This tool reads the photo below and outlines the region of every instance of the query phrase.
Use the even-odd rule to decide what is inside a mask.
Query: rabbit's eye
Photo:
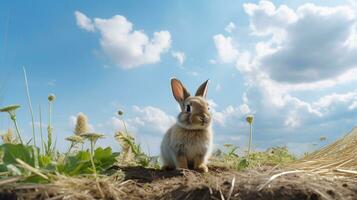
[[[191,106],[190,105],[186,105],[186,112],[191,112]]]

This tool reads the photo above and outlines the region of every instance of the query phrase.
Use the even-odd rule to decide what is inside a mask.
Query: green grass
[[[100,175],[106,175],[114,165],[148,167],[158,169],[160,168],[159,159],[157,156],[149,156],[145,153],[126,128],[123,111],[119,111],[118,114],[125,128],[124,132],[120,131],[115,134],[115,138],[121,147],[121,152],[113,152],[110,147],[102,148],[95,148],[96,141],[104,135],[93,133],[75,134],[65,139],[69,141],[69,147],[68,151],[64,153],[58,152],[52,140],[53,137],[56,133],[52,126],[52,107],[54,104],[55,97],[52,93],[48,98],[48,115],[47,142],[42,135],[42,127],[40,127],[40,131],[41,144],[35,143],[35,134],[34,125],[32,128],[33,137],[26,143],[21,140],[21,132],[16,120],[16,109],[20,109],[20,105],[8,106],[0,109],[1,112],[8,115],[14,123],[17,135],[12,135],[10,130],[6,136],[7,140],[0,145],[0,179],[12,177],[20,177],[19,182],[47,183],[55,180],[58,175],[63,176],[74,176],[91,175],[96,178]],[[282,165],[294,161],[295,157],[289,153],[286,147],[274,147],[264,152],[250,152],[244,156],[239,156],[236,152],[240,149],[233,145],[225,145],[223,151],[219,150],[210,160],[210,164],[225,167],[236,170],[258,167],[269,165]],[[27,78],[25,76],[26,87],[32,121],[34,121],[34,114],[32,108],[28,86]],[[42,112],[39,108],[41,125],[42,123]],[[78,127],[86,127],[88,124],[80,124]],[[86,121],[77,120],[77,125]],[[83,149],[83,146],[91,146],[87,149]],[[252,129],[249,133],[252,135]],[[30,144],[31,140],[34,143]],[[82,145],[86,143],[89,145]]]
[[[249,168],[257,168],[265,166],[269,166],[284,165],[290,163],[296,159],[296,157],[290,153],[286,147],[274,147],[270,148],[263,152],[252,152],[248,155],[244,156],[239,156],[236,152],[238,151],[238,147],[233,145],[227,144],[229,145],[224,145],[225,150],[217,150],[211,159],[211,164],[216,166],[229,168],[236,170],[241,170]]]

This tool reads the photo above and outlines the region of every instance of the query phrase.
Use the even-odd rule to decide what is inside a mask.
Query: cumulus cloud
[[[133,106],[132,110],[133,112],[132,117],[125,119],[127,128],[130,132],[137,133],[143,133],[158,134],[160,135],[165,133],[175,122],[176,118],[168,114],[159,108],[151,106],[146,106],[142,107],[138,106]],[[119,130],[123,131],[125,128],[122,121],[118,117],[113,117],[108,121],[116,131]]]
[[[246,12],[250,17],[250,24],[254,33],[258,35],[273,35],[271,39],[264,43],[270,49],[270,53],[259,58],[263,70],[267,72],[271,78],[279,82],[295,83],[308,82],[314,82],[336,77],[344,73],[349,69],[356,67],[357,55],[357,48],[351,48],[346,41],[351,40],[354,33],[354,28],[356,24],[356,18],[351,8],[346,6],[328,7],[322,7],[311,4],[306,4],[301,6],[295,11],[283,5],[277,8],[271,2],[265,1],[261,1],[258,5],[254,4],[245,4],[244,8]]]
[[[268,1],[260,1],[259,4],[255,4],[249,3],[243,5],[244,10],[250,17],[250,26],[254,34],[261,36],[267,35],[271,34],[277,37],[282,36],[281,30],[287,26],[291,23],[295,22],[297,19],[296,13],[291,9],[284,5],[280,6],[277,10],[273,3]]]
[[[165,112],[160,109],[155,107],[149,106],[144,107],[134,106],[133,108],[134,112],[138,115],[137,120],[140,121],[139,125],[151,128],[157,131],[158,133],[163,134],[168,130],[168,128],[174,124],[176,120],[173,116],[166,114]]]
[[[142,65],[155,63],[159,62],[163,53],[167,52],[171,45],[171,36],[170,32],[165,30],[156,32],[155,31],[150,39],[142,30],[133,30],[133,24],[124,17],[120,15],[116,15],[111,18],[107,19],[96,18],[92,20],[82,13],[78,11],[75,12],[78,26],[83,29],[89,31],[97,31],[101,34],[100,43],[103,50],[113,62],[124,69],[130,69]]]
[[[230,63],[236,61],[236,60],[238,56],[238,51],[234,46],[233,41],[231,37],[225,37],[224,35],[220,34],[218,35],[216,35],[213,37],[216,48],[218,52],[219,59],[223,62],[226,63]]]
[[[77,25],[81,28],[87,31],[92,32],[94,31],[94,25],[92,21],[92,20],[82,13],[78,11],[74,11],[76,12],[74,13],[76,18]]]
[[[356,47],[352,45],[356,28],[356,18],[351,8],[346,6],[324,7],[311,4],[304,4],[295,9],[282,5],[276,7],[273,3],[266,1],[261,1],[257,4],[248,3],[243,6],[245,11],[249,17],[252,34],[257,38],[254,49],[244,52],[239,47],[239,38],[230,37],[219,34],[215,36],[213,40],[216,47],[218,56],[221,62],[235,64],[243,78],[246,91],[245,95],[249,100],[247,110],[244,104],[220,111],[217,115],[217,123],[227,127],[227,121],[221,113],[227,113],[233,108],[240,112],[245,110],[249,113],[255,113],[257,120],[255,127],[257,131],[258,144],[263,146],[268,144],[267,140],[271,141],[268,145],[280,145],[290,141],[292,137],[303,143],[303,138],[310,138],[314,134],[339,134],[338,125],[342,120],[344,125],[351,127],[356,124],[357,101],[355,91],[330,92],[349,84],[354,84],[357,80],[357,60]],[[236,115],[233,119],[239,119]],[[303,135],[299,134],[303,131]]]
[[[174,51],[173,50],[172,55],[172,56],[178,61],[180,65],[184,65],[183,64],[185,61],[186,57],[184,52]]]
[[[232,33],[236,28],[235,24],[232,22],[231,22],[225,27],[225,31],[229,33]]]
[[[248,99],[246,95],[247,94],[243,94],[243,103],[240,105],[236,107],[232,105],[228,105],[228,106],[221,110],[218,109],[218,106],[214,100],[210,99],[208,101],[213,118],[213,124],[221,127],[225,127],[228,125],[237,124],[238,121],[242,121],[240,119],[246,115],[252,113],[252,112],[248,104]]]

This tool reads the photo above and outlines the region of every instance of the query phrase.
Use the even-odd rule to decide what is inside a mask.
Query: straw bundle
[[[317,174],[324,175],[331,175],[335,177],[357,176],[357,129],[355,126],[352,131],[339,140],[293,163],[288,167],[295,169]]]

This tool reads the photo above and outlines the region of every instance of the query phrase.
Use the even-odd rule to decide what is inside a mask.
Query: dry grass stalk
[[[19,163],[21,167],[33,173],[38,175],[47,180],[49,180],[49,178],[47,176],[40,172],[41,171],[31,166],[20,159],[16,158],[15,160]]]
[[[335,142],[293,163],[288,166],[295,169],[304,170],[308,172],[315,173],[322,175],[330,175],[339,177],[341,176],[345,177],[356,176],[357,166],[357,156],[356,152],[357,138],[357,128],[354,128],[351,132]]]
[[[126,133],[118,131],[119,132],[115,133],[115,138],[117,142],[118,142],[121,147],[121,151],[120,160],[121,162],[126,163],[132,160],[133,158],[132,145],[131,147],[130,141],[134,141],[134,138],[128,133]]]

